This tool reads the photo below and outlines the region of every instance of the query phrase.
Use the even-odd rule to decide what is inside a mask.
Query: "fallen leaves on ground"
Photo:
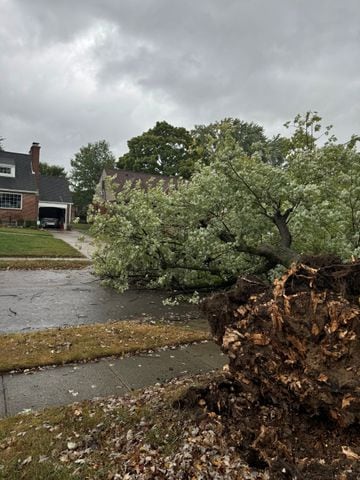
[[[159,384],[132,395],[120,398],[113,397],[97,401],[86,402],[30,415],[22,415],[0,422],[0,478],[2,472],[7,480],[26,478],[47,479],[48,472],[61,471],[61,479],[106,479],[113,480],[135,479],[139,480],[152,479],[166,480],[179,479],[215,479],[270,480],[267,473],[248,466],[235,446],[230,444],[220,417],[200,406],[196,409],[182,410],[173,406],[179,395],[195,383],[210,380],[209,374],[173,380],[164,386]]]

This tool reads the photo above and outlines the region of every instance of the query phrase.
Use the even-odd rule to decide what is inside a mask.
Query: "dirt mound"
[[[295,266],[270,288],[255,278],[241,279],[232,291],[215,295],[204,302],[203,309],[207,315],[215,338],[229,358],[228,378],[199,393],[205,400],[206,408],[220,415],[236,448],[242,449],[248,462],[268,468],[272,478],[323,479],[360,479],[359,423],[360,419],[360,263],[323,265],[316,268],[303,264]]]

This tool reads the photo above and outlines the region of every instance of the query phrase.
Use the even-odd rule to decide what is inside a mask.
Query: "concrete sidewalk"
[[[50,406],[60,406],[83,400],[112,395],[122,395],[136,389],[163,382],[186,373],[194,374],[207,372],[213,369],[220,368],[227,362],[227,358],[220,351],[219,347],[211,342],[203,343],[129,357],[121,359],[108,358],[95,362],[80,364],[74,364],[58,367],[48,367],[32,373],[23,373],[2,375],[0,381],[0,416],[10,416],[27,409],[37,410]]]

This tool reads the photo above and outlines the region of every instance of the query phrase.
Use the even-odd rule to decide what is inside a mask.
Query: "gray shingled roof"
[[[31,156],[28,154],[23,154],[4,151],[0,151],[0,163],[11,165],[15,165],[15,178],[0,176],[0,189],[35,192],[37,190],[36,185],[35,176],[32,172],[31,161]]]
[[[2,158],[0,158],[0,163],[3,164],[14,166],[15,166],[15,162],[14,158],[10,158],[10,157],[5,156]]]
[[[163,182],[163,187],[166,192],[169,186],[170,180],[177,182],[178,178],[162,175],[153,174],[142,172],[137,172],[119,169],[112,169],[106,168],[105,171],[107,176],[114,177],[115,175],[114,184],[116,193],[117,192],[121,191],[124,186],[125,182],[130,181],[133,183],[135,183],[140,180],[141,186],[145,191],[149,186],[151,187],[156,186],[157,183],[161,181]]]
[[[72,195],[69,189],[69,184],[67,179],[62,177],[57,177],[40,175],[40,201],[59,202],[68,203],[72,203]]]

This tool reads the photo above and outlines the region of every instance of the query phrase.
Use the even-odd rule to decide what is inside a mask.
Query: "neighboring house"
[[[40,147],[39,143],[33,143],[28,154],[0,151],[0,224],[19,225],[35,223],[44,217],[58,218],[65,229],[72,220],[72,198],[67,179],[63,178],[40,175]]]
[[[162,181],[164,190],[167,190],[170,182],[170,180],[177,181],[176,177],[172,177],[163,175],[152,174],[141,172],[137,172],[125,170],[105,168],[103,171],[97,186],[96,191],[97,195],[104,201],[114,201],[114,194],[119,193],[123,188],[126,182],[131,181],[134,185],[139,181],[142,188],[146,190],[149,186],[151,187]],[[112,185],[114,190],[110,189],[106,178],[108,177],[112,178]]]

